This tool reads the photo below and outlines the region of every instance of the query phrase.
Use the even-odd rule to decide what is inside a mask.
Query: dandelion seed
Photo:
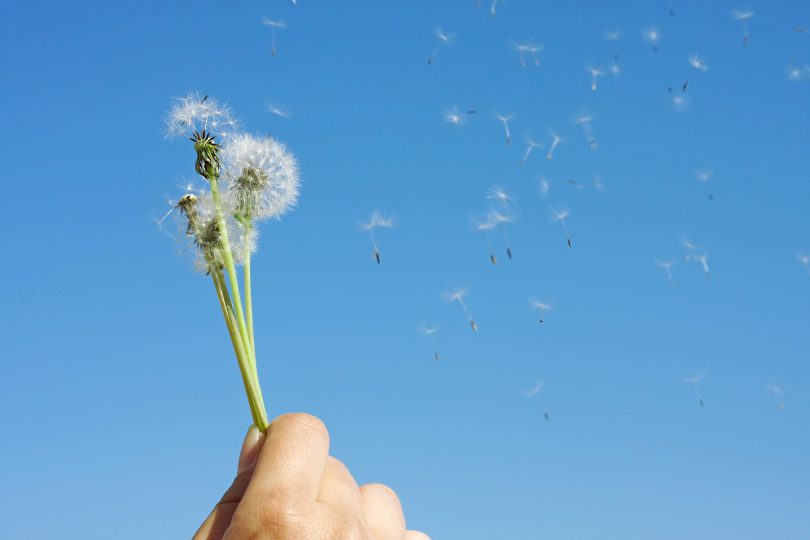
[[[547,198],[550,192],[551,184],[548,180],[541,176],[538,181],[540,192],[542,197]]]
[[[455,105],[445,111],[443,115],[444,123],[456,126],[460,126],[464,124],[468,116],[473,114],[477,114],[477,111],[473,109],[468,110],[464,112],[460,112]]]
[[[489,259],[492,265],[497,265],[497,260],[494,254],[494,251],[490,231],[494,229],[498,224],[495,212],[489,212],[483,220],[473,221],[474,228],[478,231],[483,231],[486,237],[489,250]]]
[[[748,21],[754,16],[754,12],[752,10],[736,9],[732,11],[731,16],[732,20],[739,21],[742,28],[742,42],[745,47],[750,43],[750,36],[748,26]]]
[[[592,183],[595,190],[599,191],[603,191],[605,190],[604,181],[601,175],[597,174],[596,174],[593,179]]]
[[[509,121],[515,117],[511,114],[505,115],[497,114],[496,112],[496,117],[503,125],[506,141],[507,145],[511,144],[511,134],[509,126]]]
[[[560,223],[564,232],[568,246],[572,248],[572,239],[567,227],[566,220],[569,216],[569,212],[566,208],[554,209],[552,207],[550,217],[551,221],[556,221]]]
[[[605,73],[601,68],[597,68],[587,65],[585,69],[591,76],[591,90],[596,91],[598,87],[598,78],[604,75]]]
[[[291,118],[291,113],[284,107],[280,105],[272,103],[273,102],[269,102],[265,104],[267,109],[271,114],[287,119]]]
[[[553,156],[556,149],[563,140],[560,136],[559,136],[553,131],[549,130],[550,135],[552,139],[549,149],[546,155],[547,160],[553,159]]]
[[[524,391],[524,395],[528,398],[531,398],[538,395],[544,387],[544,382],[538,379],[533,387],[528,390]]]
[[[591,150],[596,150],[598,147],[598,143],[594,137],[592,125],[593,117],[589,115],[584,114],[572,119],[575,124],[579,125],[586,139]]]
[[[173,138],[179,136],[192,137],[195,133],[212,132],[222,138],[228,137],[238,126],[238,122],[233,116],[230,109],[227,105],[221,105],[214,99],[208,96],[200,97],[199,92],[190,92],[185,96],[173,99],[175,102],[163,120],[166,126],[166,137]]]
[[[672,270],[675,265],[675,261],[665,261],[655,260],[655,264],[665,270],[670,284],[671,286],[675,286],[676,284]]]
[[[542,144],[538,143],[527,137],[527,148],[519,164],[519,168],[523,168],[525,165],[529,157],[535,148],[542,148]]]
[[[455,288],[443,293],[444,298],[449,302],[458,302],[465,314],[473,331],[477,332],[478,329],[477,324],[473,318],[463,298],[468,295],[468,290],[464,288]]]
[[[265,26],[271,27],[271,41],[271,52],[272,56],[276,56],[277,52],[276,39],[276,34],[278,29],[286,29],[286,22],[283,20],[277,20],[271,19],[267,17],[263,17],[261,23]]]
[[[700,263],[704,272],[705,277],[708,278],[710,277],[710,272],[707,260],[708,260],[708,255],[704,253],[697,254],[691,253],[685,256],[685,260],[688,261],[693,260]]]
[[[691,79],[695,72],[706,72],[709,67],[705,60],[698,55],[694,54],[689,57],[689,63],[692,69],[690,71],[686,80],[682,85],[681,91],[685,92]]]
[[[701,383],[704,379],[703,375],[695,375],[697,376],[688,377],[683,379],[683,382],[690,385],[695,389],[696,397],[701,408],[705,407],[704,406],[704,402],[701,390],[700,389]]]
[[[455,34],[447,33],[438,26],[434,26],[434,35],[438,42],[430,55],[427,60],[427,64],[430,65],[434,62],[438,53],[439,49],[443,46],[452,44],[455,40]]]
[[[708,183],[710,179],[711,179],[713,175],[713,171],[710,169],[703,169],[695,171],[695,176],[697,180],[703,183]],[[708,190],[707,195],[708,199],[713,202],[714,200],[714,195]]]
[[[782,400],[783,390],[781,387],[771,384],[766,384],[765,389],[773,396],[777,403],[778,408],[781,412],[785,410],[784,402]]]
[[[806,272],[810,275],[810,255],[806,254],[799,253],[796,257],[798,262],[800,263]]]
[[[540,314],[539,319],[540,324],[543,324],[544,322],[545,313],[553,309],[551,302],[543,301],[539,301],[533,298],[530,298],[529,301],[530,308],[533,309],[538,310]]]
[[[513,259],[508,229],[508,224],[513,222],[515,219],[514,215],[499,213],[501,212],[492,212],[492,220],[497,224],[503,225],[504,238],[507,256],[509,260]]]
[[[675,11],[673,7],[671,2],[667,2],[668,8],[668,13],[670,17],[674,17],[675,15]]]
[[[496,15],[496,9],[499,2],[503,3],[506,0],[492,0],[490,6],[490,13],[493,17],[494,16]]]
[[[688,98],[683,95],[672,95],[671,101],[676,110],[684,110],[688,108],[690,103]]]
[[[429,326],[423,325],[417,330],[422,334],[430,337],[432,341],[434,349],[434,358],[436,362],[440,361],[441,357],[439,351],[437,335],[439,331],[439,326]]]
[[[362,223],[360,225],[362,230],[365,230],[369,232],[373,249],[373,257],[377,264],[381,265],[381,255],[374,232],[374,229],[379,228],[392,228],[394,225],[394,221],[393,216],[387,216],[376,210],[371,213],[371,215],[368,222]]]
[[[543,45],[536,44],[528,42],[513,42],[512,45],[513,49],[518,53],[520,66],[525,68],[527,65],[527,59],[535,66],[539,66],[540,62],[539,53],[544,49]]]
[[[787,76],[790,81],[797,82],[805,80],[810,79],[810,65],[804,64],[800,66],[792,66],[788,67],[787,72]]]
[[[660,30],[654,27],[650,27],[642,30],[642,37],[645,41],[651,45],[653,52],[657,53],[659,49],[659,44],[662,38],[662,34]]]
[[[621,32],[617,29],[613,29],[611,30],[607,30],[603,31],[603,37],[606,41],[613,42],[618,41],[621,36]]]
[[[221,178],[226,183],[225,198],[232,209],[237,220],[250,222],[274,218],[278,219],[295,206],[299,194],[300,184],[300,177],[296,160],[292,153],[281,143],[269,136],[258,137],[247,134],[239,134],[231,137],[222,148],[222,165]]]

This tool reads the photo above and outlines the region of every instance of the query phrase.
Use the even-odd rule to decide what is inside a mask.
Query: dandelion
[[[276,39],[276,34],[278,29],[286,29],[286,22],[283,20],[276,20],[265,17],[261,20],[262,25],[272,28],[271,29],[271,52],[272,56],[276,56],[277,52]]]
[[[166,135],[170,138],[181,136],[192,137],[196,134],[209,133],[215,133],[222,139],[227,138],[238,126],[238,122],[232,114],[230,108],[226,105],[221,105],[217,100],[206,95],[201,97],[198,92],[190,92],[186,96],[175,98],[175,102],[163,120],[166,126]]]
[[[506,214],[496,211],[492,213],[492,220],[498,225],[503,225],[504,237],[507,255],[510,261],[513,259],[508,229],[508,224],[514,222],[515,216],[511,214]]]
[[[696,397],[701,408],[705,407],[704,406],[704,401],[700,387],[701,387],[701,383],[704,379],[703,375],[695,375],[697,376],[688,377],[683,379],[683,382],[690,385],[695,389]]]
[[[559,222],[561,225],[566,238],[567,243],[569,247],[572,247],[572,239],[567,227],[566,220],[569,216],[569,211],[565,208],[558,209],[551,209],[550,218],[553,221]]]
[[[473,331],[477,332],[478,328],[477,324],[473,318],[463,298],[468,295],[468,290],[464,288],[455,288],[443,293],[444,298],[449,302],[457,302],[462,308],[466,316]]]
[[[550,146],[546,155],[547,160],[553,159],[553,156],[556,149],[563,140],[562,138],[553,131],[549,130],[550,135],[552,139]]]
[[[754,12],[752,10],[742,9],[734,9],[731,15],[732,20],[739,21],[742,27],[742,42],[745,47],[750,43],[750,36],[748,26],[748,21],[754,16]]]
[[[438,42],[433,50],[427,60],[427,64],[430,65],[434,62],[439,50],[442,46],[454,43],[455,39],[455,34],[447,33],[438,26],[434,26],[434,31],[433,33]]]
[[[430,337],[432,341],[434,348],[434,358],[437,362],[441,360],[438,344],[437,335],[439,331],[439,326],[429,326],[423,325],[418,328],[419,333]]]
[[[496,212],[489,212],[483,220],[473,220],[473,226],[478,231],[483,231],[486,237],[489,250],[489,259],[492,265],[497,265],[497,260],[494,254],[493,246],[490,233],[499,223],[496,217]]]
[[[765,389],[773,396],[777,403],[778,408],[781,412],[785,410],[784,402],[782,400],[783,389],[781,387],[771,384],[766,384]]]
[[[798,262],[800,263],[809,276],[810,274],[810,255],[806,254],[799,253],[796,257]]]
[[[540,314],[539,319],[540,324],[544,324],[544,313],[552,310],[553,308],[551,303],[547,301],[539,301],[533,298],[530,298],[529,301],[530,308],[533,309],[538,310]]]
[[[381,256],[374,232],[374,228],[392,228],[394,224],[393,216],[387,216],[376,210],[371,213],[371,215],[368,222],[360,223],[361,229],[368,231],[372,242],[373,252],[373,257],[376,261],[378,265],[381,263]]]
[[[522,67],[527,67],[527,59],[529,59],[534,66],[539,66],[540,62],[539,53],[544,49],[543,45],[536,44],[529,42],[513,42],[512,45],[513,49],[518,53],[520,65]]]
[[[593,134],[592,122],[594,120],[592,116],[584,114],[572,119],[575,124],[579,125],[586,139],[591,150],[596,150],[598,147],[598,143]]]
[[[292,116],[288,109],[280,105],[276,104],[272,102],[267,102],[266,107],[267,111],[274,115],[288,120]]]
[[[642,37],[645,41],[651,45],[653,52],[657,53],[659,49],[659,44],[662,38],[662,34],[660,30],[654,27],[650,27],[642,30]]]
[[[655,260],[655,264],[659,267],[665,270],[666,273],[671,286],[675,286],[676,284],[672,270],[675,265],[675,261],[665,261]]]
[[[598,78],[604,75],[605,73],[601,68],[597,68],[587,65],[585,69],[591,76],[591,90],[596,91],[598,87]]]
[[[477,113],[477,111],[473,109],[468,110],[464,112],[460,112],[455,105],[445,111],[443,115],[444,122],[449,125],[460,126],[464,124],[468,116]]]
[[[529,157],[535,148],[542,148],[542,144],[538,143],[531,139],[532,138],[527,137],[527,148],[519,164],[519,168],[523,168],[525,165]]]
[[[690,81],[695,72],[706,72],[708,69],[708,65],[705,60],[698,55],[694,54],[689,57],[689,63],[692,69],[690,71],[687,78],[683,84],[681,90],[683,92],[685,92]]]
[[[509,121],[515,117],[511,114],[503,115],[496,113],[496,118],[502,123],[504,130],[507,145],[511,144],[511,134],[509,126]]]

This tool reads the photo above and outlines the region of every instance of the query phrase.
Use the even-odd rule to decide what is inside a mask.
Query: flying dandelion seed
[[[800,263],[808,275],[810,275],[810,255],[806,254],[799,253],[796,257],[798,262]]]
[[[708,278],[710,277],[710,272],[708,264],[708,254],[702,253],[699,254],[691,253],[685,256],[685,260],[689,261],[693,260],[701,264],[705,277]]]
[[[644,41],[651,45],[653,52],[657,53],[659,49],[659,44],[662,38],[662,34],[660,30],[654,27],[650,27],[642,30],[642,37]]]
[[[596,91],[598,87],[598,78],[606,74],[601,68],[592,67],[591,65],[586,65],[585,69],[591,76],[591,85],[590,87],[592,91]]]
[[[598,143],[594,137],[592,125],[594,118],[589,115],[581,115],[572,119],[575,124],[579,125],[586,139],[591,150],[596,150],[598,147]]]
[[[572,248],[572,239],[567,227],[566,220],[569,216],[569,211],[565,208],[555,209],[551,208],[550,219],[560,223],[564,232],[568,246]]]
[[[675,286],[676,284],[672,270],[675,265],[675,261],[665,261],[655,260],[655,264],[659,267],[665,270],[670,284],[671,286]]]
[[[492,265],[497,265],[497,259],[495,256],[490,231],[494,229],[499,223],[496,217],[497,212],[489,212],[484,219],[479,221],[475,220],[473,222],[474,228],[478,231],[483,231],[485,234],[489,250],[489,259]]]
[[[695,176],[697,180],[703,183],[708,183],[710,179],[711,179],[713,175],[713,171],[710,169],[702,169],[695,172]],[[707,195],[708,199],[713,202],[714,200],[714,195],[708,190]]]
[[[284,107],[280,105],[276,104],[272,102],[267,102],[266,107],[267,111],[274,115],[282,118],[287,119],[291,118],[291,113]]]
[[[681,91],[685,92],[687,88],[689,83],[696,72],[706,72],[709,68],[707,62],[697,54],[694,54],[689,57],[689,63],[692,69],[690,71],[684,83],[682,84]]]
[[[675,15],[675,11],[671,2],[667,2],[668,9],[668,13],[670,17],[674,17]]]
[[[609,72],[615,77],[621,74],[621,67],[619,61],[619,55],[616,53],[614,53],[612,62],[609,68]]]
[[[439,351],[437,335],[439,331],[439,326],[429,326],[423,325],[417,330],[422,334],[430,337],[432,341],[434,350],[434,358],[437,362],[441,360],[441,357]]]
[[[502,229],[504,232],[504,238],[506,253],[509,260],[511,261],[513,257],[508,229],[508,224],[514,222],[516,216],[509,214],[505,214],[497,211],[492,213],[492,218],[496,225],[503,225]]]
[[[672,95],[671,101],[676,110],[684,110],[688,108],[690,103],[689,99],[685,96],[681,95]]]
[[[540,324],[543,324],[544,322],[545,313],[553,309],[552,303],[547,301],[539,301],[533,298],[530,298],[529,301],[530,308],[533,309],[538,310],[540,314],[539,319]]]
[[[601,175],[597,174],[595,174],[592,182],[593,188],[597,191],[605,191],[604,179],[603,179]]]
[[[690,385],[695,389],[696,397],[701,408],[705,407],[704,406],[704,401],[702,393],[700,387],[701,387],[701,383],[704,379],[703,375],[695,375],[697,376],[688,377],[683,379],[683,382]]]
[[[810,79],[810,65],[804,64],[800,66],[789,66],[787,69],[787,77],[790,81],[795,82],[799,82],[805,80]]]
[[[469,322],[471,329],[475,332],[477,332],[478,328],[477,324],[473,318],[463,298],[468,295],[468,290],[464,288],[455,288],[443,293],[443,297],[449,302],[457,302],[462,308]]]
[[[505,3],[505,0],[492,0],[490,6],[490,13],[493,17],[494,16],[496,15],[496,9],[499,2],[501,3]]]
[[[687,251],[692,252],[697,251],[701,249],[700,246],[699,246],[692,242],[687,238],[683,236],[681,238],[681,242],[684,247]]]
[[[509,121],[513,119],[515,115],[511,114],[503,115],[496,113],[496,117],[503,125],[506,142],[507,146],[511,144],[511,134],[509,126]]]
[[[782,399],[783,391],[781,387],[771,384],[766,384],[765,388],[774,398],[777,403],[777,406],[780,411],[784,411],[785,409],[784,403]]]
[[[543,198],[547,198],[550,192],[551,184],[548,180],[542,177],[538,181],[538,185],[540,193]]]
[[[621,37],[621,32],[615,28],[611,30],[607,30],[603,31],[603,37],[606,41],[613,42],[618,41]]]
[[[553,159],[553,156],[556,149],[560,144],[564,140],[553,131],[549,130],[550,135],[552,139],[550,146],[546,155],[547,160]]]
[[[731,16],[732,20],[739,21],[742,28],[742,42],[745,47],[750,43],[750,36],[748,26],[748,21],[754,16],[754,12],[752,10],[736,9],[732,11]]]
[[[473,114],[477,114],[477,111],[473,109],[468,110],[464,112],[460,112],[456,106],[453,106],[444,112],[443,117],[444,123],[455,126],[460,126],[464,124],[468,116]]]
[[[525,397],[530,398],[538,395],[544,387],[544,383],[540,380],[536,380],[535,385],[528,390],[524,391]]]
[[[276,20],[264,17],[261,22],[263,25],[271,28],[271,52],[272,56],[276,56],[277,52],[277,47],[276,43],[277,37],[277,30],[284,29],[286,28],[286,22],[283,20]]]
[[[393,216],[385,216],[380,212],[375,210],[371,215],[368,222],[362,223],[360,224],[360,228],[369,232],[373,248],[373,257],[379,266],[381,263],[381,255],[374,232],[374,228],[392,228],[394,224]]]
[[[539,53],[544,49],[543,45],[526,42],[512,42],[512,47],[518,54],[520,66],[525,68],[528,64],[527,59],[535,66],[539,66],[540,62]]]
[[[534,149],[543,147],[542,144],[538,143],[531,139],[532,138],[527,137],[527,148],[519,164],[519,168],[523,168]]]
[[[433,33],[438,42],[431,53],[427,60],[427,64],[430,65],[434,62],[441,47],[453,44],[455,40],[455,34],[451,33],[446,33],[443,29],[438,26],[434,26],[434,30]]]

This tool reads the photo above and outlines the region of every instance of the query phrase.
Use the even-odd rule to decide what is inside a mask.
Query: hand
[[[305,414],[286,414],[275,419],[270,425],[265,436],[252,426],[248,432],[241,450],[236,479],[194,536],[194,540],[252,540],[256,539],[289,540],[431,540],[424,533],[405,530],[405,522],[398,497],[391,489],[381,484],[369,484],[359,487],[344,464],[328,455],[329,437],[326,427],[318,418]]]

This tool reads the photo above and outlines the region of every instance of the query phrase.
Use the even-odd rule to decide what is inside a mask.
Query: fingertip
[[[240,452],[237,470],[237,474],[240,474],[254,466],[265,436],[255,425],[251,425],[246,434]]]

